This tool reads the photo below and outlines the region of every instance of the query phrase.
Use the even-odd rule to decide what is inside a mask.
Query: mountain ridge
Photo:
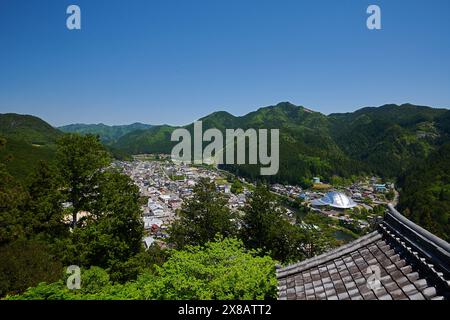
[[[151,129],[152,125],[136,122],[128,125],[107,125],[102,123],[94,124],[71,124],[63,126],[58,127],[58,129],[64,132],[69,133],[92,134],[98,135],[102,141],[107,144],[111,144],[124,135],[131,132],[138,130]]]
[[[280,145],[280,159],[286,159],[286,163],[281,163],[283,171],[293,171],[292,175],[307,176],[318,175],[328,179],[333,175],[349,175],[363,172],[377,174],[382,176],[393,177],[408,167],[415,158],[424,158],[441,143],[439,139],[444,138],[446,128],[445,117],[450,117],[450,110],[410,104],[388,104],[378,107],[367,107],[348,113],[335,113],[327,115],[287,102],[282,102],[275,105],[260,108],[241,116],[235,116],[225,111],[218,111],[201,118],[204,130],[214,127],[222,131],[227,128],[256,128],[277,128],[281,130]],[[170,141],[170,132],[179,127],[165,126],[127,134],[120,138],[114,146],[130,153],[141,153],[160,152],[169,153],[175,143]],[[299,182],[289,174],[284,176],[282,172],[278,177],[282,181]],[[250,177],[257,178],[256,170],[248,168]],[[181,127],[192,131],[193,123]],[[295,172],[298,166],[302,169]],[[242,167],[238,172],[242,173]]]

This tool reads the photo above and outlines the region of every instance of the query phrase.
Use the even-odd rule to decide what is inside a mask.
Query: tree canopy
[[[48,284],[42,283],[18,296],[11,296],[7,299],[30,299],[34,300],[45,299],[129,299],[164,300],[168,299],[201,300],[217,299],[221,300],[254,299],[275,299],[277,294],[277,281],[275,277],[275,263],[269,256],[259,256],[256,251],[250,251],[245,249],[241,241],[231,238],[226,238],[207,243],[203,246],[188,246],[182,250],[174,250],[166,263],[156,269],[156,273],[144,273],[135,281],[130,281],[124,284],[115,284],[110,281],[108,273],[100,268],[95,267],[82,271],[81,290],[68,290],[64,280]]]
[[[186,245],[202,245],[209,241],[213,241],[218,234],[226,237],[236,234],[237,226],[236,215],[231,212],[227,205],[228,201],[223,194],[216,190],[216,186],[214,182],[210,182],[209,179],[203,178],[195,186],[193,192],[193,197],[185,202],[178,213],[179,219],[174,222],[170,228],[169,232],[170,236],[169,241],[178,248],[182,248]]]

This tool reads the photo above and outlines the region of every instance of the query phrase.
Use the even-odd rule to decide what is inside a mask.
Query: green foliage
[[[395,177],[413,163],[416,159],[425,157],[440,142],[436,138],[446,128],[444,119],[449,116],[444,110],[410,105],[388,105],[377,108],[365,108],[352,113],[325,115],[288,103],[281,103],[275,106],[266,107],[238,118],[226,112],[216,112],[202,119],[204,129],[215,127],[222,131],[226,128],[280,128],[280,170],[276,176],[265,177],[268,182],[276,182],[306,185],[313,176],[320,176],[327,180],[337,176],[348,178],[353,175],[374,173],[386,177]],[[164,152],[169,154],[174,144],[170,139],[170,134],[176,127],[162,126],[140,131],[136,131],[122,137],[114,146],[132,153]],[[225,165],[224,168],[238,175],[243,175],[255,180],[259,177],[259,167],[255,165],[245,165],[235,166]],[[185,127],[192,132],[192,124]]]
[[[61,132],[42,120],[36,117],[27,115],[21,115],[11,113],[7,114],[0,114],[0,136],[6,137],[9,141],[10,137],[15,140],[23,141],[29,144],[44,145],[53,144],[60,135],[61,137]]]
[[[393,190],[389,190],[385,195],[386,199],[389,201],[390,201],[394,200],[395,196],[395,192]]]
[[[44,162],[40,162],[38,168],[32,176],[29,184],[27,188],[29,198],[23,208],[29,218],[26,226],[30,234],[35,237],[39,237],[45,240],[52,241],[58,238],[64,238],[68,236],[68,229],[64,222],[64,211],[62,205],[64,199],[60,189],[62,184],[59,176],[55,169]]]
[[[4,163],[8,172],[19,181],[27,183],[28,178],[37,168],[41,160],[49,163],[53,162],[54,158],[55,149],[54,145],[49,145],[41,146],[33,145],[23,141],[13,139],[9,137],[4,148],[0,148],[0,162]]]
[[[8,174],[4,165],[0,163],[0,246],[25,236],[26,232],[24,226],[26,223],[26,217],[24,217],[21,211],[21,207],[27,202],[27,194],[23,188],[12,176]]]
[[[123,150],[128,153],[133,154],[138,154],[161,153],[170,154],[173,147],[176,143],[171,141],[171,132],[176,129],[176,127],[166,126],[155,126],[149,129],[134,131],[127,134],[118,139],[118,141],[111,146]]]
[[[130,279],[135,279],[145,266],[151,266],[151,260],[143,251],[142,240],[144,231],[139,202],[139,191],[128,176],[104,169],[110,159],[106,151],[96,137],[71,134],[63,137],[58,141],[56,168],[42,161],[24,187],[19,184],[7,172],[4,165],[0,163],[0,246],[15,254],[20,263],[22,256],[18,248],[23,248],[25,257],[32,263],[32,259],[41,259],[44,267],[46,257],[27,255],[29,246],[22,245],[23,241],[39,241],[57,263],[63,262],[67,265],[76,264],[83,266],[97,265],[106,269],[112,281],[124,282]],[[65,220],[67,213],[75,215],[82,210],[88,212],[87,216],[72,224],[73,230],[69,233],[69,226]],[[48,269],[38,269],[33,284],[40,279],[44,280],[52,275]],[[21,283],[14,280],[11,284],[7,284],[9,290],[23,290]],[[16,265],[18,274],[26,273],[25,263]],[[62,204],[69,199],[71,206],[65,209]],[[36,254],[40,254],[42,250],[36,244]],[[24,284],[30,281],[24,276]],[[5,142],[2,138],[0,145],[4,146]]]
[[[8,114],[0,114],[0,137],[6,138],[8,142],[3,150],[0,147],[0,161],[5,163],[9,173],[22,182],[27,182],[27,178],[37,169],[40,161],[44,161],[49,163],[54,162],[56,149],[56,141],[62,137],[63,133],[42,120],[36,117],[26,115]],[[130,160],[131,156],[122,150],[109,146],[106,149],[112,154],[114,158],[122,160]],[[124,133],[135,130],[149,127],[145,125],[134,124],[123,128]]]
[[[67,134],[57,141],[57,162],[67,195],[67,199],[72,205],[71,209],[73,218],[72,224],[75,228],[77,224],[77,213],[81,211],[88,211],[90,199],[96,192],[95,188],[101,172],[101,169],[108,165],[111,159],[108,153],[99,141],[98,137],[91,135],[82,136],[77,134]]]
[[[25,181],[29,174],[31,174],[41,160],[47,161],[51,161],[55,150],[54,145],[55,141],[61,136],[61,133],[42,120],[36,117],[26,115],[10,114],[0,114],[0,137],[6,138],[7,142],[5,148],[0,148],[0,161],[6,164],[8,172],[21,181]]]
[[[281,206],[276,197],[268,188],[266,185],[258,184],[254,192],[248,200],[244,210],[244,215],[242,219],[241,236],[247,248],[262,249],[264,253],[269,253],[274,259],[285,262],[299,260],[303,257],[300,249],[301,239],[301,230],[287,221],[286,210]]]
[[[11,294],[20,292],[30,287],[35,286],[40,282],[44,281],[51,282],[55,281],[60,277],[62,269],[62,265],[50,252],[50,248],[45,243],[34,241],[19,240],[0,247],[0,298],[6,294]]]
[[[275,262],[268,256],[260,257],[256,251],[247,251],[239,240],[230,238],[208,243],[204,246],[188,246],[182,251],[174,250],[168,260],[160,267],[156,267],[156,274],[144,273],[135,281],[131,281],[124,284],[113,284],[104,270],[94,267],[86,271],[82,271],[81,290],[67,290],[64,281],[48,284],[42,283],[35,287],[28,289],[23,295],[7,297],[11,299],[38,300],[43,299],[67,300],[72,299],[131,299],[164,300],[169,299],[182,300],[209,300],[213,299],[224,300],[232,300],[275,299],[277,294],[277,281],[275,275]]]
[[[400,180],[400,185],[403,189],[400,193],[399,206],[399,210],[404,213],[407,217],[416,222],[431,232],[447,241],[450,241],[450,144],[446,144],[423,161],[409,170]]]
[[[406,104],[400,106],[394,105],[387,105],[376,108],[364,108],[352,113],[342,114],[333,114],[328,117],[332,120],[332,132],[340,148],[353,159],[367,163],[370,172],[386,177],[395,177],[405,170],[417,160],[425,158],[438,142],[436,138],[439,132],[433,123],[445,115],[446,110]]]
[[[335,229],[332,228],[334,223],[328,217],[324,217],[316,214],[309,213],[300,222],[299,226],[303,231],[302,246],[304,254],[306,258],[311,258],[318,255],[323,253],[328,250],[340,244],[337,241],[334,236]]]
[[[93,294],[100,291],[105,287],[111,284],[109,275],[106,271],[99,267],[94,266],[81,273],[81,284],[82,284],[80,289],[82,294]]]
[[[237,230],[235,214],[231,213],[227,205],[228,201],[223,194],[217,191],[215,183],[205,178],[201,178],[194,188],[194,196],[183,204],[182,208],[178,212],[179,218],[171,226],[169,230],[170,237],[169,242],[173,244],[178,248],[182,248],[186,245],[202,245],[209,241],[214,240],[217,234],[227,237],[235,234]]]
[[[242,182],[237,179],[234,179],[232,184],[231,187],[231,192],[235,194],[239,194],[243,192],[244,188]]]
[[[73,231],[66,257],[67,264],[76,264],[82,266],[95,265],[106,269],[110,272],[112,280],[123,282],[136,276],[134,261],[130,260],[142,250],[142,241],[144,229],[139,204],[139,190],[127,176],[114,172],[107,171],[99,176],[97,180],[96,197],[89,202],[89,208],[90,215],[80,220],[77,227]]]
[[[233,239],[224,239],[224,240],[206,244],[204,248],[200,247],[188,247],[182,251],[175,251],[169,260],[162,267],[157,268],[158,276],[150,287],[154,299],[196,299],[205,300],[214,299],[223,300],[276,298],[276,284],[274,262],[268,257],[258,257],[255,252],[246,250],[240,241]]]
[[[275,197],[264,186],[258,186],[245,208],[240,235],[247,247],[262,250],[249,252],[237,240],[227,239],[211,243],[217,234],[227,237],[237,234],[238,219],[226,208],[227,199],[216,191],[215,185],[204,180],[196,186],[194,197],[185,203],[170,231],[170,242],[182,251],[174,250],[171,256],[155,246],[144,252],[141,243],[143,228],[140,215],[138,191],[128,178],[105,169],[110,162],[109,152],[102,146],[97,136],[63,135],[38,118],[14,115],[0,115],[0,135],[9,139],[7,144],[0,138],[0,161],[7,165],[0,164],[0,295],[9,292],[16,293],[41,281],[55,281],[61,267],[60,258],[66,264],[83,265],[85,288],[79,291],[68,291],[63,280],[50,284],[40,284],[16,298],[49,299],[242,299],[274,297],[276,282],[273,271],[273,261],[265,253],[284,263],[316,255],[336,245],[331,234],[344,229],[317,216],[297,211],[297,223],[288,218]],[[280,128],[280,170],[277,176],[267,177],[266,181],[310,185],[312,176],[319,176],[338,185],[349,184],[351,176],[373,173],[386,177],[400,177],[401,194],[399,209],[408,217],[444,239],[449,240],[450,184],[450,146],[444,144],[449,141],[448,111],[408,105],[363,109],[353,113],[326,116],[288,103],[283,103],[238,117],[220,111],[204,118],[204,128]],[[117,139],[111,150],[135,153],[170,152],[174,143],[169,140],[174,127],[160,126],[109,138],[107,133],[100,133],[111,143]],[[228,170],[253,179],[259,178],[259,166],[228,166]],[[66,213],[72,213],[74,229],[70,232],[62,220]],[[88,217],[77,221],[75,214],[80,211],[89,211]],[[383,215],[383,207],[379,206],[373,209],[373,215]],[[242,186],[233,182],[233,192],[239,192]],[[68,210],[62,208],[62,202],[72,203]],[[9,174],[9,170],[22,181],[22,185]],[[354,217],[367,216],[368,212],[358,212]],[[31,171],[35,172],[29,180],[24,179]],[[42,158],[49,164],[38,164]],[[59,170],[52,169],[52,160]],[[185,127],[192,131],[192,125]]]

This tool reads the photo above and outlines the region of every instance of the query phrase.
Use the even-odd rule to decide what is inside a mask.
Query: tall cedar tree
[[[26,232],[23,227],[25,218],[21,212],[21,208],[27,199],[27,194],[20,184],[8,173],[4,164],[0,163],[0,245],[6,244],[10,242],[25,236]],[[6,140],[0,138],[0,149],[4,147],[6,143]]]
[[[107,166],[111,161],[110,155],[103,146],[97,136],[91,135],[82,136],[77,134],[67,134],[58,140],[57,145],[57,162],[65,185],[65,189],[67,193],[67,199],[72,205],[71,209],[72,217],[72,225],[75,229],[77,225],[77,213],[81,211],[87,211],[92,197],[96,194],[97,181],[101,173],[101,169]]]
[[[244,210],[244,215],[242,221],[241,236],[247,248],[258,249],[262,249],[263,252],[270,253],[273,258],[283,262],[299,260],[303,257],[302,252],[300,248],[301,244],[302,235],[299,228],[289,223],[286,216],[286,211],[280,204],[274,194],[272,194],[266,185],[258,184],[254,192],[249,198]]]
[[[104,171],[97,179],[97,196],[91,201],[89,211],[90,215],[81,219],[78,223],[79,227],[73,230],[72,243],[69,247],[67,260],[82,266],[98,266],[109,270],[112,280],[123,282],[138,275],[130,270],[134,268],[132,259],[143,250],[142,241],[144,234],[144,229],[141,210],[139,204],[139,190],[128,176],[115,172]]]
[[[209,179],[201,178],[194,189],[194,196],[184,204],[178,214],[180,218],[173,223],[169,231],[170,236],[169,241],[180,249],[187,245],[203,245],[209,241],[213,241],[218,234],[227,237],[236,234],[237,230],[237,224],[236,215],[230,211],[227,205],[228,201],[224,195],[216,190],[216,186],[214,182],[210,182]]]
[[[61,180],[55,168],[46,163],[41,161],[34,173],[31,177],[29,185],[27,187],[29,198],[24,208],[30,218],[28,225],[29,233],[35,237],[51,242],[56,239],[61,238],[66,238],[69,234],[69,230],[64,221],[63,198],[61,190]]]

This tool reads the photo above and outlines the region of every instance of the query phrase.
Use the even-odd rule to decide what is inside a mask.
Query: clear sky
[[[450,108],[450,0],[308,0],[69,0],[0,0],[0,113],[11,112],[37,115],[55,126],[72,123],[88,123],[125,124],[138,121],[153,124],[186,124],[214,111],[223,110],[239,115],[282,101],[288,101],[325,113],[353,111],[363,106],[377,106],[387,103],[411,103]],[[371,4],[380,5],[382,12],[382,31],[369,31],[366,26],[366,9]],[[66,9],[72,3],[81,7],[82,30],[70,32],[66,27]]]

